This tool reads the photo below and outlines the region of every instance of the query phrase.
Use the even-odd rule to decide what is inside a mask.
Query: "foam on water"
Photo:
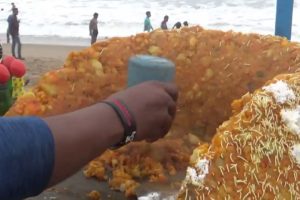
[[[20,31],[22,35],[45,36],[80,37],[89,38],[88,24],[94,12],[99,12],[99,37],[124,36],[131,35],[142,31],[143,27],[143,22],[145,15],[145,11],[150,10],[152,13],[152,23],[154,27],[159,27],[164,15],[168,14],[171,18],[167,26],[171,27],[178,21],[182,22],[186,20],[191,24],[197,24],[210,29],[231,30],[245,32],[255,32],[265,34],[273,34],[274,32],[276,1],[272,0],[191,0],[155,0],[151,1],[145,0],[75,0],[14,0],[20,11],[19,17],[21,21]],[[10,1],[4,0],[0,0],[0,8],[6,9],[0,13],[0,33],[5,33],[7,25],[6,20],[9,13],[10,5]],[[295,2],[293,30],[292,40],[300,41],[300,21],[299,2]]]

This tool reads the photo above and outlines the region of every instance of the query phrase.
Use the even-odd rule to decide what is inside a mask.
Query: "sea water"
[[[168,23],[169,29],[178,21],[182,22],[187,21],[192,25],[200,25],[207,29],[230,30],[248,33],[253,32],[263,34],[274,34],[276,6],[276,0],[13,0],[19,9],[20,27],[20,34],[24,36],[49,37],[64,37],[89,38],[89,31],[88,26],[94,12],[99,12],[99,37],[126,36],[135,34],[143,31],[143,23],[145,16],[145,12],[149,10],[152,14],[151,20],[154,28],[158,28],[165,15],[169,15],[170,18]],[[7,27],[6,19],[11,12],[10,0],[0,0],[0,8],[4,9],[0,14],[0,32],[4,37]],[[296,41],[300,41],[300,0],[295,0],[293,26],[292,40]]]

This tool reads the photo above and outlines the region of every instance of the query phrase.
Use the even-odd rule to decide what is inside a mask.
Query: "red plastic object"
[[[0,65],[0,84],[4,84],[7,83],[10,78],[10,74],[8,70],[5,65],[1,64]]]
[[[15,60],[17,60],[12,56],[5,56],[3,60],[2,59],[2,64],[6,66],[9,71],[10,71],[10,67],[12,62]]]
[[[26,72],[26,68],[24,63],[21,61],[16,59],[11,63],[10,68],[11,75],[19,78],[24,76]]]

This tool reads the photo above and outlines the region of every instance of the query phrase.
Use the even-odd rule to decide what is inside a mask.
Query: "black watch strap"
[[[119,118],[121,122],[124,129],[124,135],[121,141],[112,147],[112,149],[115,149],[125,145],[133,141],[135,137],[136,133],[136,123],[133,115],[125,103],[120,100],[116,99],[109,101],[105,101],[101,102],[104,103],[108,105],[115,111]]]

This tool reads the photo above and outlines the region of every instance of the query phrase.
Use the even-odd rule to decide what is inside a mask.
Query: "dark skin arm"
[[[63,115],[46,118],[44,119],[50,128],[54,137],[55,145],[55,165],[52,177],[49,186],[56,184],[76,172],[90,161],[101,154],[107,149],[120,141],[123,136],[123,129],[120,120],[112,108],[103,103],[99,103],[87,108]],[[150,141],[154,141],[164,136],[169,130],[175,116],[176,111],[177,89],[175,85],[171,84],[163,84],[156,82],[147,82],[115,94],[108,98],[107,100],[118,98],[123,101],[131,111],[136,119],[137,129],[136,141],[146,140]]]

